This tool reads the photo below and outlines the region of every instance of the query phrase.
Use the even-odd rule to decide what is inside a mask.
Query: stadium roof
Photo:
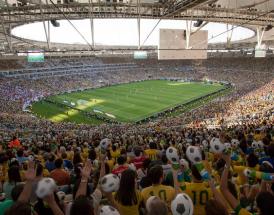
[[[27,23],[42,21],[66,19],[71,20],[75,19],[94,18],[134,18],[164,19],[199,20],[205,22],[219,22],[248,27],[255,30],[258,26],[266,30],[263,40],[274,40],[274,31],[272,27],[274,24],[274,0],[180,0],[102,0],[100,1],[94,0],[22,0],[18,1],[14,0],[0,0],[1,6],[0,10],[1,18],[0,39],[3,45],[0,49],[7,52],[12,51],[23,50],[29,48],[35,48],[37,43],[10,35],[13,27]],[[256,38],[244,42],[256,42]],[[50,48],[43,44],[46,49]]]

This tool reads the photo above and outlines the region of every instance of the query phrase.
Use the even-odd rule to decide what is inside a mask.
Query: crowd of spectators
[[[253,214],[269,215],[273,214],[274,152],[273,103],[274,75],[273,59],[255,60],[251,59],[210,59],[206,61],[176,62],[158,62],[154,61],[136,62],[138,69],[127,71],[103,72],[101,73],[38,79],[15,79],[1,78],[0,83],[0,168],[1,190],[0,214],[52,214],[56,215],[69,214],[103,214],[119,214],[123,215],[138,214],[188,215]],[[127,124],[118,125],[106,124],[95,126],[70,123],[55,123],[35,117],[23,111],[24,104],[54,94],[85,88],[91,88],[134,81],[160,78],[172,78],[225,81],[233,85],[232,91],[221,98],[217,98],[191,111],[175,116],[159,118],[139,125]],[[56,188],[43,197],[39,198],[39,184],[46,177],[54,180]],[[111,176],[113,185],[118,175],[119,183],[115,190],[109,191],[103,186]],[[177,152],[171,155],[177,160],[170,159],[170,148]],[[228,146],[226,150],[218,151],[224,145]],[[220,141],[218,147],[213,146],[215,141]],[[187,152],[195,153],[194,160]],[[247,169],[253,174],[246,174]],[[206,171],[209,177],[204,177]],[[103,147],[104,142],[107,146]]]

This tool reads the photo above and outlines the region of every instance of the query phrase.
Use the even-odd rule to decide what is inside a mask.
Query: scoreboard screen
[[[134,51],[134,59],[147,59],[148,57],[147,51]]]
[[[31,51],[33,52],[28,52],[27,57],[28,62],[35,62],[33,63],[38,62],[44,62],[44,53],[40,51]]]

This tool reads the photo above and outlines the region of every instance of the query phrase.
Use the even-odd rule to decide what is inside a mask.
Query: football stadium
[[[0,215],[274,215],[274,9],[274,0],[0,0],[0,180]]]

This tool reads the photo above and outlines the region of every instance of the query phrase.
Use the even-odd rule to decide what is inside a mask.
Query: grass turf
[[[137,82],[106,87],[78,92],[68,93],[47,98],[49,100],[67,105],[75,102],[75,108],[88,112],[93,112],[94,110],[104,115],[108,114],[108,117],[123,122],[134,122],[176,106],[193,100],[205,95],[213,93],[225,87],[219,84],[205,84],[201,82],[193,82],[187,83],[162,80],[152,80],[148,81]],[[66,107],[61,107],[55,104],[40,101],[32,104],[32,112],[41,117],[49,119],[58,122],[71,122],[91,124],[98,124],[102,122],[100,120],[88,118],[82,112]]]

